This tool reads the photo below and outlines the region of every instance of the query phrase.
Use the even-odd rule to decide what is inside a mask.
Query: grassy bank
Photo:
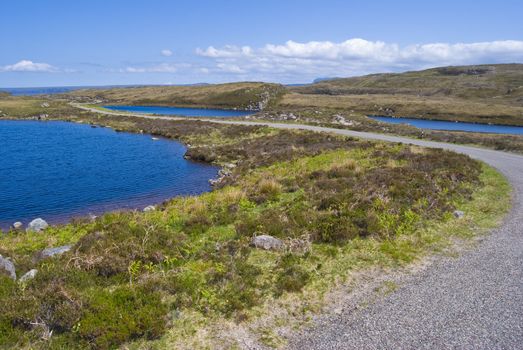
[[[248,328],[257,320],[267,318],[280,325],[294,316],[318,310],[326,293],[349,276],[349,272],[371,266],[394,267],[412,262],[428,252],[444,248],[454,232],[467,237],[496,223],[509,205],[508,185],[496,173],[463,155],[405,145],[379,143],[310,132],[276,130],[264,127],[221,125],[203,122],[152,120],[129,117],[111,117],[81,113],[70,120],[111,126],[116,130],[151,133],[181,140],[191,145],[187,155],[194,159],[228,165],[229,173],[213,192],[197,196],[172,199],[153,212],[109,213],[93,221],[81,220],[37,234],[12,231],[0,238],[0,253],[13,259],[19,276],[33,267],[39,270],[36,279],[20,284],[0,275],[0,344],[4,347],[92,348],[105,349],[125,344],[138,348],[165,348],[234,347],[243,333],[257,342],[276,345],[282,341],[271,327]],[[282,248],[273,252],[250,246],[252,236],[267,234],[281,240]],[[34,257],[42,248],[73,244],[73,250],[61,256],[36,262]],[[451,215],[455,208],[465,210],[465,219],[458,220]]]
[[[283,108],[327,108],[336,109],[341,113],[355,113],[361,115],[388,115],[403,117],[512,125],[523,125],[523,64],[499,64],[497,65],[486,65],[451,67],[442,67],[425,70],[393,74],[375,74],[357,77],[333,79],[303,86],[291,87],[279,105]]]
[[[336,108],[341,112],[350,112],[367,115],[390,115],[416,118],[455,121],[512,125],[523,126],[523,103],[519,105],[506,104],[502,101],[468,100],[447,96],[425,96],[398,94],[345,95],[311,94],[287,93],[278,106],[286,107]]]

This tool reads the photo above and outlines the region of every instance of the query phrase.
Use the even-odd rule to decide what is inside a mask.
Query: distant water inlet
[[[508,134],[523,135],[523,127],[517,126],[510,126],[490,124],[471,123],[463,122],[457,122],[421,119],[409,118],[402,118],[379,116],[371,116],[369,117],[375,120],[389,123],[400,124],[406,124],[423,129],[440,130],[455,131],[476,132],[485,133]]]
[[[21,221],[25,224],[39,216],[52,223],[66,222],[72,217],[100,213],[111,210],[130,208],[142,208],[150,204],[157,203],[177,195],[198,194],[211,189],[208,180],[217,176],[218,167],[184,160],[185,147],[180,143],[164,139],[155,140],[151,136],[116,132],[108,128],[95,128],[85,125],[62,122],[0,121],[0,228],[5,229],[15,221]]]
[[[191,117],[240,117],[250,115],[256,112],[253,111],[237,110],[208,109],[200,108],[165,107],[157,106],[103,106],[105,108],[116,111],[120,111],[136,113],[150,114],[167,115]]]

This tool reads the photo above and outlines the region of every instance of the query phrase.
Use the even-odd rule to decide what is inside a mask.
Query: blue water
[[[456,131],[477,132],[486,133],[509,134],[523,135],[523,127],[517,126],[510,126],[490,124],[469,123],[431,120],[408,118],[398,118],[378,116],[371,116],[369,117],[375,120],[389,123],[400,124],[408,124],[418,128],[426,129]]]
[[[254,113],[253,111],[231,110],[212,109],[192,108],[172,107],[150,106],[105,106],[103,107],[111,110],[138,113],[165,115],[174,115],[192,117],[240,117],[249,115]]]
[[[87,125],[61,122],[13,121],[0,121],[0,227],[5,228],[17,220],[25,224],[39,216],[52,223],[66,222],[73,217],[100,213],[114,209],[142,208],[150,204],[157,203],[177,195],[196,194],[210,190],[209,179],[217,176],[218,167],[184,160],[185,147],[181,144],[167,139],[153,140],[151,136],[116,132],[108,128],[92,128]]]

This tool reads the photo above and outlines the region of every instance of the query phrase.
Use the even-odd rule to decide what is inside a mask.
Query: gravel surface
[[[290,340],[289,349],[492,349],[523,349],[523,156],[473,147],[404,138],[394,136],[304,125],[244,122],[213,120],[213,122],[228,124],[256,124],[288,129],[304,129],[386,141],[416,144],[422,146],[448,149],[465,154],[485,162],[496,168],[508,178],[514,189],[514,206],[503,226],[484,239],[478,247],[455,258],[439,258],[428,268],[411,276],[392,293],[379,299],[367,307],[319,317],[312,328],[303,331]],[[162,119],[174,119],[167,117],[137,116]]]

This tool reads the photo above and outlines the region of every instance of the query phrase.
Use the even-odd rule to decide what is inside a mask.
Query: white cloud
[[[298,43],[293,41],[289,41],[284,45],[273,45],[269,44],[264,47],[261,51],[267,54],[276,56],[300,58],[321,59],[331,59],[362,58],[377,58],[378,55],[384,55],[388,56],[398,52],[398,46],[393,44],[388,44],[379,41],[372,42],[361,39],[351,39],[341,43],[333,43],[328,41],[320,42],[314,41],[306,43]]]
[[[241,74],[248,72],[237,65],[235,64],[222,63],[218,63],[217,66],[217,68],[221,71],[228,73],[232,73]]]
[[[45,63],[39,63],[33,62],[29,60],[22,60],[12,65],[8,65],[0,67],[0,71],[9,72],[55,72],[59,71],[58,68],[52,66],[52,65]]]
[[[228,45],[221,49],[217,49],[210,45],[206,50],[199,49],[201,48],[196,49],[197,54],[204,57],[215,58],[224,58],[241,57],[250,56],[252,53],[252,49],[248,46],[239,47],[232,45]]]
[[[178,70],[178,66],[174,64],[170,63],[162,63],[157,65],[146,67],[134,67],[130,66],[120,70],[120,72],[131,73],[176,73]]]
[[[173,52],[172,51],[168,49],[165,49],[161,51],[161,55],[167,57],[169,57],[173,55]]]
[[[328,41],[314,41],[302,43],[291,41],[281,44],[268,44],[259,48],[229,45],[219,48],[211,46],[205,49],[197,49],[196,54],[215,63],[215,67],[211,69],[215,72],[242,75],[254,79],[262,78],[275,80],[288,79],[296,81],[321,76],[345,76],[390,71],[402,71],[412,69],[420,69],[437,66],[467,64],[523,62],[523,41],[510,40],[472,43],[439,43],[417,44],[405,46],[381,41],[372,41],[356,38],[337,43]]]

